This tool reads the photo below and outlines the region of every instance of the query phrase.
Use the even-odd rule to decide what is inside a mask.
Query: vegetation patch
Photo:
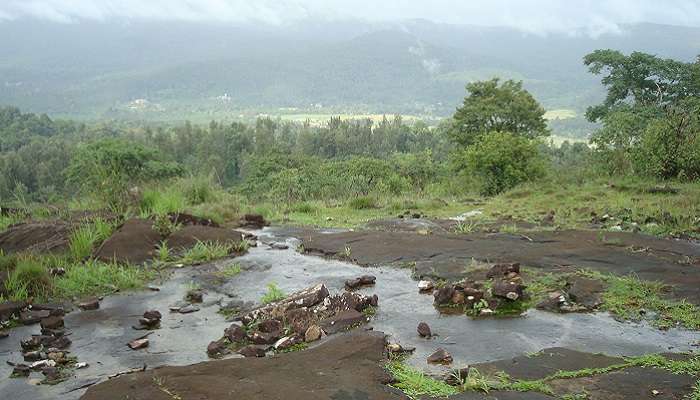
[[[400,358],[394,358],[388,362],[386,366],[387,370],[394,378],[396,382],[391,385],[403,392],[412,399],[417,399],[423,396],[446,397],[459,393],[458,388],[451,386],[445,382],[428,376],[416,369],[405,364],[404,360]]]
[[[276,302],[284,299],[287,295],[274,283],[269,283],[267,286],[267,291],[261,299],[262,304],[267,304]]]
[[[224,244],[216,242],[204,242],[198,241],[193,247],[184,252],[180,260],[184,264],[196,264],[211,261],[217,259],[223,258],[231,254],[233,247],[231,244]]]

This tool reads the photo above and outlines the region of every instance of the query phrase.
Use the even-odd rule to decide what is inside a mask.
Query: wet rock
[[[31,368],[27,365],[23,364],[19,364],[15,365],[12,372],[11,377],[27,377],[29,376],[31,372]]]
[[[520,263],[506,263],[504,264],[497,264],[490,268],[486,275],[487,279],[502,278],[507,276],[512,273],[519,274],[520,272]]]
[[[424,322],[420,322],[417,327],[417,332],[421,337],[425,338],[429,338],[433,335],[432,334],[431,330],[428,324]]]
[[[46,310],[28,310],[20,313],[20,322],[25,325],[35,324],[41,321],[41,320],[50,316],[50,311]]]
[[[0,321],[5,321],[15,317],[19,316],[21,310],[23,309],[28,305],[24,302],[7,301],[0,303]]]
[[[320,339],[323,333],[320,327],[316,325],[311,325],[306,331],[304,335],[304,340],[308,343],[313,342]]]
[[[514,301],[522,298],[524,292],[525,286],[516,282],[507,280],[498,280],[494,282],[491,291],[494,296]]]
[[[9,333],[8,331],[0,330],[0,339],[3,339],[9,337]]]
[[[275,350],[284,350],[290,348],[294,345],[298,343],[297,342],[294,337],[286,336],[285,336],[276,341],[273,346]]]
[[[223,342],[223,341],[219,340],[210,342],[207,348],[207,352],[208,356],[213,357],[220,357],[230,352]]]
[[[54,367],[56,366],[56,362],[52,360],[45,359],[43,360],[37,361],[31,364],[30,367],[31,369],[36,371],[40,371],[44,368],[50,367]]]
[[[64,316],[66,312],[66,308],[64,304],[58,303],[32,303],[31,309],[37,311],[43,310],[48,312],[49,310],[50,316]]]
[[[45,354],[38,350],[34,351],[30,351],[23,353],[23,357],[24,361],[30,362],[34,362],[46,359],[47,357]]]
[[[155,310],[149,310],[144,312],[143,317],[144,318],[151,320],[159,320],[162,318],[162,314],[159,311]]]
[[[286,250],[290,247],[287,244],[283,243],[276,242],[269,245],[271,249],[276,250]]]
[[[285,315],[289,310],[303,308],[309,308],[317,305],[324,301],[329,295],[328,289],[322,283],[318,285],[301,290],[290,295],[284,299],[277,302],[260,307],[247,313],[240,318],[242,322],[248,324],[257,321],[269,319],[273,316]]]
[[[68,348],[71,344],[72,343],[70,339],[69,338],[65,336],[61,336],[61,337],[54,338],[50,343],[50,347],[54,347],[54,348],[62,350]]]
[[[275,343],[279,339],[279,335],[272,333],[268,333],[256,331],[248,335],[249,340],[253,343],[259,345],[271,345]]]
[[[192,289],[187,292],[185,297],[188,302],[193,303],[202,303],[203,301],[204,292],[200,289]]]
[[[100,303],[99,304],[99,299],[95,298],[91,298],[79,303],[78,307],[82,309],[83,310],[94,310],[99,309]]]
[[[265,357],[265,350],[259,347],[251,345],[242,348],[237,352],[245,357]]]
[[[438,348],[435,352],[428,356],[427,361],[428,363],[437,364],[448,364],[452,363],[453,359],[451,355],[447,351],[442,348]]]
[[[63,317],[57,316],[50,316],[52,317],[45,318],[40,321],[40,325],[42,329],[54,330],[62,328],[64,326],[64,322]]]
[[[41,370],[41,372],[45,377],[46,382],[54,382],[60,380],[62,377],[59,369],[55,367],[46,367]]]
[[[115,261],[122,263],[141,264],[154,258],[156,254],[155,249],[162,242],[162,237],[153,226],[153,221],[147,219],[131,218],[126,221],[106,240],[102,244],[96,252],[96,258],[102,261],[109,262]]]
[[[86,368],[90,365],[86,362],[79,362],[75,364],[75,368],[77,369],[81,369]]]
[[[351,290],[356,289],[362,286],[375,284],[376,277],[371,275],[363,275],[363,276],[346,281],[345,284],[346,289]]]
[[[196,312],[200,310],[200,309],[198,306],[190,304],[183,307],[177,309],[177,313],[178,312],[182,314],[186,314]]]
[[[567,293],[572,301],[585,307],[592,310],[596,308],[602,304],[602,300],[601,296],[605,289],[605,285],[600,281],[583,277],[572,277],[567,282]]]
[[[454,287],[450,285],[447,285],[443,287],[436,290],[434,294],[435,304],[441,305],[450,303],[455,291]]]
[[[147,338],[142,338],[140,339],[136,339],[129,342],[128,345],[132,350],[137,350],[142,349],[148,347],[149,343],[149,339]]]
[[[349,310],[345,310],[341,311],[332,317],[328,319],[323,320],[321,324],[322,330],[328,334],[332,334],[343,331],[346,331],[358,326],[363,323],[367,322],[367,317],[363,314],[353,309]]]
[[[423,293],[432,291],[434,288],[434,284],[432,281],[426,280],[423,280],[419,281],[418,286],[419,292]]]
[[[453,304],[465,304],[466,298],[464,292],[460,290],[455,290],[452,295],[451,302]]]
[[[242,342],[247,336],[246,330],[241,325],[237,324],[233,324],[224,331],[224,335],[229,341],[233,343]]]
[[[219,224],[212,220],[207,218],[204,218],[185,213],[169,213],[168,217],[173,224],[184,226],[199,225],[204,226],[219,227]]]
[[[548,294],[548,297],[536,305],[536,308],[542,310],[552,312],[562,312],[561,307],[567,303],[568,299],[566,295],[562,292],[556,291]]]
[[[403,347],[401,344],[397,343],[391,343],[386,346],[387,350],[391,353],[400,354],[411,353],[415,351],[415,347]]]

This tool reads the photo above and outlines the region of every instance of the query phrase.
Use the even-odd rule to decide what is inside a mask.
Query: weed
[[[359,196],[361,197],[356,197],[350,200],[347,205],[351,209],[357,210],[361,210],[372,209],[377,208],[377,201],[374,197],[368,196]]]
[[[352,251],[351,247],[349,246],[345,246],[343,252],[343,256],[344,258],[349,260],[351,259]]]
[[[288,353],[292,352],[301,351],[306,349],[310,346],[307,343],[303,342],[302,343],[298,343],[293,345],[288,348],[279,351],[279,353]]]
[[[371,317],[375,315],[376,315],[377,309],[376,307],[372,306],[368,306],[361,312],[367,317]]]
[[[458,389],[443,382],[430,377],[415,369],[407,365],[400,359],[393,359],[385,366],[392,375],[396,381],[392,386],[402,391],[412,399],[417,399],[423,396],[442,397],[447,397],[458,393]]]
[[[165,237],[169,236],[173,233],[181,229],[181,224],[173,222],[168,214],[155,214],[153,221],[153,229],[161,235],[161,237]]]
[[[93,295],[109,293],[118,290],[138,289],[143,287],[147,281],[153,278],[153,272],[149,269],[128,265],[121,265],[114,263],[106,263],[95,261],[65,265],[65,274],[54,279],[55,295],[59,298],[76,298]]]
[[[196,264],[210,261],[226,257],[231,253],[232,245],[215,242],[204,242],[198,241],[195,245],[184,253],[180,260],[184,264]]]
[[[242,254],[247,252],[250,246],[250,242],[247,239],[243,239],[242,241],[236,242],[232,244],[232,250],[237,253]]]
[[[114,225],[101,219],[96,219],[93,221],[84,223],[71,234],[69,242],[69,252],[73,260],[80,261],[90,257],[95,247],[110,236],[114,229]]]
[[[161,241],[161,243],[157,246],[156,251],[157,249],[157,260],[162,263],[166,263],[170,261],[172,257],[171,251],[169,247],[168,246],[166,241]]]
[[[316,213],[318,209],[313,205],[307,202],[302,202],[300,203],[296,203],[291,206],[289,210],[291,212],[306,214],[311,214]]]
[[[221,271],[217,272],[219,276],[226,278],[231,278],[241,273],[241,268],[240,264],[236,263],[224,267]]]
[[[148,189],[144,191],[140,206],[141,212],[143,216],[156,215],[166,215],[170,213],[178,213],[184,211],[187,205],[187,202],[184,193],[175,185],[162,190],[156,189]]]
[[[262,304],[266,304],[273,303],[281,300],[285,298],[286,294],[280,289],[278,287],[275,283],[269,283],[267,286],[268,289],[261,299]]]
[[[11,300],[26,300],[31,298],[42,299],[47,299],[52,295],[53,287],[51,277],[46,267],[36,258],[29,257],[17,259],[14,269],[8,276],[4,283],[6,295]]]
[[[454,231],[460,233],[472,233],[478,230],[478,228],[480,224],[478,221],[459,221],[455,226]]]
[[[518,232],[518,228],[516,223],[511,223],[513,224],[504,224],[499,227],[499,232],[501,233],[514,234]]]

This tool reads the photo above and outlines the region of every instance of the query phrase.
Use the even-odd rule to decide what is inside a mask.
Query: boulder
[[[60,303],[33,303],[31,306],[32,310],[38,311],[43,310],[49,312],[51,316],[64,316],[66,312],[66,308],[64,304]]]
[[[432,334],[431,330],[428,324],[424,322],[420,322],[417,327],[417,333],[418,333],[420,337],[427,338],[431,338]]]
[[[428,363],[437,364],[451,364],[453,360],[452,356],[448,352],[442,348],[438,348],[435,352],[428,356],[427,361]]]
[[[257,327],[260,332],[278,335],[281,333],[284,327],[281,321],[274,319],[271,319],[260,322]]]
[[[59,316],[52,316],[45,318],[40,321],[40,325],[42,329],[48,329],[53,330],[62,328],[64,326],[64,322],[63,317]]]
[[[247,336],[246,330],[239,324],[233,324],[224,331],[224,335],[230,342],[235,343],[242,342]]]
[[[207,352],[208,356],[213,357],[220,357],[230,352],[221,339],[216,341],[211,341],[207,347]]]
[[[605,290],[605,285],[601,282],[597,280],[583,277],[571,277],[567,282],[567,292],[571,300],[572,301],[587,308],[587,309],[592,310],[598,307],[602,304],[602,295]]]
[[[25,325],[29,325],[37,323],[41,321],[41,320],[50,316],[50,311],[46,310],[28,310],[20,313],[20,322]]]
[[[450,304],[450,303],[456,289],[451,285],[445,285],[434,292],[434,301],[436,305]]]
[[[96,252],[96,259],[107,262],[116,261],[121,263],[142,264],[154,258],[156,254],[156,247],[161,243],[162,239],[161,235],[153,227],[153,222],[147,219],[131,218],[124,222],[112,235],[112,236],[103,242]]]

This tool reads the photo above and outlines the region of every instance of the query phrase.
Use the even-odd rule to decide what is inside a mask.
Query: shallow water
[[[348,263],[300,254],[294,250],[298,240],[290,238],[288,231],[267,228],[257,232],[262,242],[283,241],[291,245],[289,250],[273,250],[264,244],[233,260],[224,260],[210,265],[176,270],[172,277],[163,284],[159,292],[146,291],[109,296],[103,300],[99,310],[74,312],[66,315],[65,322],[73,343],[69,349],[79,360],[91,364],[88,368],[75,371],[75,376],[57,386],[38,386],[30,384],[37,379],[9,379],[12,367],[0,363],[0,398],[27,399],[76,399],[85,391],[80,387],[121,371],[146,365],[150,368],[162,365],[185,365],[207,360],[206,347],[209,342],[220,338],[227,323],[213,302],[220,299],[225,303],[232,298],[245,301],[258,302],[266,290],[266,285],[273,282],[288,293],[319,283],[325,283],[331,292],[343,290],[344,280],[365,274],[377,276],[376,285],[361,289],[362,293],[379,295],[379,308],[370,326],[391,336],[391,340],[417,349],[408,362],[419,368],[438,374],[444,367],[426,365],[425,358],[439,347],[445,348],[454,358],[454,367],[512,357],[550,347],[561,346],[583,351],[606,353],[612,355],[632,355],[653,352],[680,352],[695,349],[692,345],[700,341],[700,333],[681,330],[660,331],[645,324],[620,323],[604,313],[563,315],[532,311],[519,318],[474,320],[462,315],[442,315],[432,305],[432,296],[418,293],[417,282],[412,279],[410,270],[391,267],[365,268]],[[204,279],[208,272],[233,263],[240,263],[242,272],[219,286],[208,291],[201,311],[185,315],[168,312],[168,306],[182,300],[191,283]],[[127,342],[146,333],[131,328],[146,309],[158,309],[163,314],[162,327],[150,336],[150,345],[146,350],[132,351],[126,346]],[[12,329],[11,337],[0,341],[0,360],[21,361],[19,340],[39,332],[39,325]],[[438,336],[430,340],[418,338],[416,327],[420,321],[427,322]],[[33,374],[32,378],[41,378],[40,374]]]

